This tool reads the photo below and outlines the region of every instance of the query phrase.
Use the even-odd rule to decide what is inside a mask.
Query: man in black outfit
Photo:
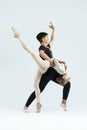
[[[41,79],[40,80],[39,87],[41,92],[43,91],[49,81],[52,81],[58,84],[60,83],[57,81],[57,77],[61,77],[61,79],[63,75],[61,75],[53,68],[55,65],[53,59],[51,48],[52,44],[54,43],[55,37],[55,28],[51,22],[49,26],[52,30],[52,33],[50,41],[49,42],[48,34],[44,32],[39,33],[36,37],[39,42],[40,42],[41,46],[39,48],[39,53],[40,57],[44,60],[48,60],[50,62],[50,66],[47,71],[43,74],[42,75]],[[70,82],[70,81],[64,85],[63,86],[63,93],[62,100],[60,105],[61,105],[66,112],[67,108],[66,110],[66,104],[70,88],[71,83]],[[33,91],[29,97],[24,107],[24,111],[27,111],[28,109],[28,108],[33,101],[36,97],[35,95],[35,91]],[[66,66],[66,62],[64,61],[59,61],[62,63]],[[41,105],[39,103],[38,105],[39,109],[41,109]]]

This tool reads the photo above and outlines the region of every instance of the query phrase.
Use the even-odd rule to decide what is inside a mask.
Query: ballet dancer
[[[42,74],[44,74],[50,66],[54,68],[59,74],[63,75],[62,78],[58,77],[56,79],[57,83],[58,81],[60,85],[65,85],[69,80],[70,79],[66,72],[66,65],[64,61],[60,61],[54,58],[51,58],[50,61],[47,59],[45,60],[41,59],[41,57],[36,54],[22,39],[18,32],[17,33],[16,29],[12,28],[12,29],[14,33],[14,37],[19,39],[19,40],[24,48],[25,49],[29,52],[37,63],[38,65],[38,70],[36,75],[34,84],[35,88],[35,93],[37,101],[36,105],[37,109],[37,112],[39,112],[41,108],[40,97],[40,91],[39,84]],[[52,38],[54,34],[52,34],[50,42],[50,43],[54,42],[51,40],[53,40]],[[54,28],[51,22],[49,27],[51,28]],[[24,109],[25,111],[27,110],[25,105]],[[46,33],[45,35],[47,35]]]

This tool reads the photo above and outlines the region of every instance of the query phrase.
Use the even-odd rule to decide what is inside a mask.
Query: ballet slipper
[[[29,112],[28,107],[24,106],[23,110],[26,114],[27,113]]]
[[[39,103],[36,104],[37,112],[36,110],[37,113],[41,111],[41,109],[42,105]]]
[[[13,27],[12,26],[12,30],[14,34],[15,39],[16,38],[20,38],[20,36],[16,29]]]

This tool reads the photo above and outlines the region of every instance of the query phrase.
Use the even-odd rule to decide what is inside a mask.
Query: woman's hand
[[[12,30],[14,34],[14,37],[20,39],[20,35],[15,28],[12,27]]]

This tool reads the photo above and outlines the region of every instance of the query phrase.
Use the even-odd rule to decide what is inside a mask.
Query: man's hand
[[[52,23],[51,21],[49,24],[49,27],[53,30],[55,30],[55,28],[53,24]]]
[[[56,66],[55,65],[53,58],[51,58],[49,62],[50,62],[50,66],[52,67]]]
[[[49,26],[52,30],[51,39],[50,37],[49,43],[52,48],[52,46],[55,40],[55,28],[53,24],[52,23],[51,21],[49,24]]]
[[[12,30],[14,34],[14,37],[20,39],[20,35],[15,28],[12,27]]]

